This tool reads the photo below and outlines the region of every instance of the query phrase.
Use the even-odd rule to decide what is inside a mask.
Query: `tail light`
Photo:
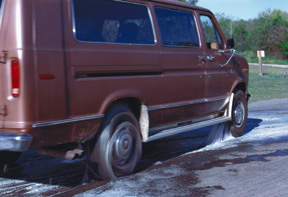
[[[12,96],[15,97],[19,97],[20,91],[20,67],[19,62],[18,60],[14,60],[12,61],[11,62],[11,74],[12,82],[11,80],[12,86]]]

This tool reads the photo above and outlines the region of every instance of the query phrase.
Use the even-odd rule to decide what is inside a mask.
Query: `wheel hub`
[[[119,164],[122,164],[126,162],[130,157],[131,153],[133,149],[133,139],[128,129],[123,129],[119,134],[116,140],[114,147],[114,160],[118,161]]]
[[[245,113],[245,109],[243,104],[242,102],[238,102],[236,107],[234,111],[234,115],[236,124],[236,127],[241,127],[243,123],[245,116],[244,118]]]

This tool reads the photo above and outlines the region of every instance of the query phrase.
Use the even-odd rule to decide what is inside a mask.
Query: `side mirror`
[[[231,49],[235,47],[235,41],[233,37],[232,39],[228,39],[226,44],[227,48],[227,49]]]

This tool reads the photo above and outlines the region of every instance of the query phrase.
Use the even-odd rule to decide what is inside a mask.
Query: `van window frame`
[[[74,0],[71,0],[72,19],[72,30],[74,38],[77,42],[81,43],[96,44],[120,45],[124,45],[143,46],[156,46],[158,41],[157,40],[155,26],[150,8],[145,4],[137,3],[133,2],[129,2],[120,0],[112,0],[110,1],[118,2],[122,3],[129,4],[137,5],[146,7],[147,11],[151,26],[153,37],[153,44],[148,44],[130,43],[124,43],[110,42],[92,41],[86,41],[78,40],[76,36],[76,24],[75,19],[74,4]]]
[[[154,8],[155,17],[158,27],[159,35],[161,40],[161,44],[163,47],[176,48],[185,48],[194,49],[198,49],[202,48],[202,45],[199,26],[197,18],[197,13],[195,13],[195,10],[190,10],[192,9],[187,10],[177,9],[175,7],[171,8],[172,7],[167,7],[159,5],[156,5]],[[157,16],[156,12],[156,8],[164,9],[172,11],[181,12],[189,14],[191,14],[193,18],[195,26],[196,32],[198,39],[198,46],[184,46],[178,45],[180,46],[174,45],[164,45],[163,40],[162,42],[162,37],[161,30],[159,25]]]

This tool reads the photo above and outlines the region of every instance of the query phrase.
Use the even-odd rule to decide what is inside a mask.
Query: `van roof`
[[[176,0],[144,0],[146,1],[157,2],[165,4],[174,5],[181,7],[191,8],[194,9],[206,11],[211,12],[210,10],[205,8],[194,5],[188,3],[180,2]]]

